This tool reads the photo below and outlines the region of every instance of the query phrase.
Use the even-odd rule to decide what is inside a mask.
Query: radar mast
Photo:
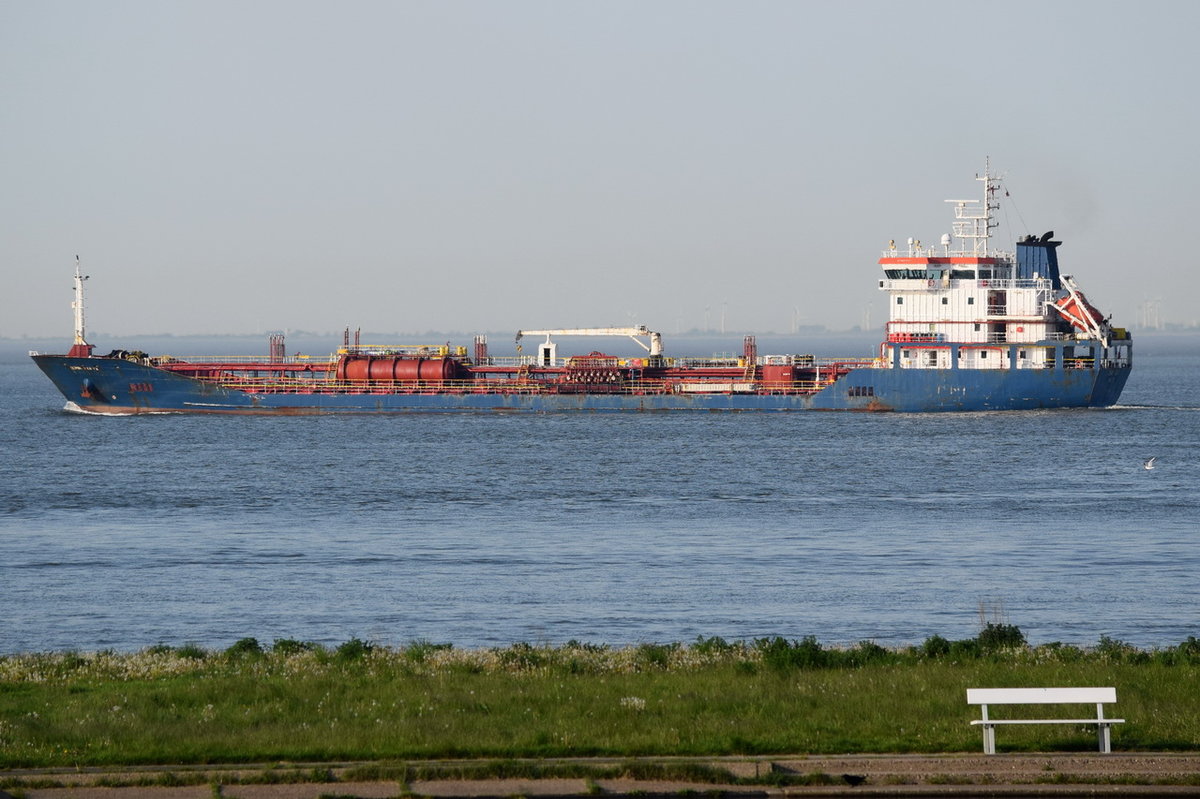
[[[993,218],[992,212],[1000,208],[997,196],[1001,177],[990,174],[990,158],[986,158],[983,175],[977,175],[976,179],[984,184],[983,200],[946,200],[955,205],[955,219],[953,227],[955,237],[963,241],[963,254],[969,253],[972,257],[986,257],[989,253],[987,241],[991,236],[991,230],[998,226],[998,220]]]
[[[74,275],[74,299],[71,305],[74,312],[74,336],[73,345],[68,355],[72,357],[90,357],[94,348],[85,340],[84,295],[83,282],[90,277],[82,274],[79,256],[76,255],[76,267]]]

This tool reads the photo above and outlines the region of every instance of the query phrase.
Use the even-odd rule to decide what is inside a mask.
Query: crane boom
[[[629,336],[652,356],[662,355],[662,344],[661,333],[650,331],[647,327],[643,326],[595,328],[549,329],[539,330],[519,330],[516,334],[517,343],[525,336],[535,336],[545,335],[548,342],[552,336]],[[650,340],[649,345],[641,341],[637,336],[647,336]]]

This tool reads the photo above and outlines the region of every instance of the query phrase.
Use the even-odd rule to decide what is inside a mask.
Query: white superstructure
[[[881,356],[889,367],[908,369],[1052,369],[1060,357],[1068,367],[1084,365],[1096,357],[1114,365],[1127,364],[1132,352],[1125,331],[1111,328],[1105,318],[1088,303],[1069,276],[1060,276],[1052,231],[1038,238],[1029,235],[1019,242],[1015,254],[990,247],[1001,181],[987,169],[977,178],[984,186],[982,200],[948,200],[954,207],[953,235],[943,235],[937,246],[927,246],[912,238],[899,250],[893,240],[879,261],[884,273],[878,287],[888,295],[889,315]]]

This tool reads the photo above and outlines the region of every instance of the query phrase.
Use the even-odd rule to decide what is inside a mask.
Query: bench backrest
[[[1062,688],[1001,688],[967,689],[967,704],[1034,704],[1057,703],[1116,703],[1116,687],[1064,687]]]

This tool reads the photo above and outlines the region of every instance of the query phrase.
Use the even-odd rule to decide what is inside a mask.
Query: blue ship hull
[[[178,374],[135,361],[111,358],[34,355],[33,359],[78,411],[117,415],[172,412],[253,414],[295,414],[440,412],[695,411],[771,411],[838,410],[912,412],[986,411],[1109,406],[1117,402],[1131,368],[1099,365],[1082,368],[1012,369],[943,369],[860,368],[852,370],[832,384],[815,393],[721,392],[689,393],[521,393],[427,388],[419,391],[364,387],[361,391],[324,392],[316,381],[312,391],[253,393]]]

